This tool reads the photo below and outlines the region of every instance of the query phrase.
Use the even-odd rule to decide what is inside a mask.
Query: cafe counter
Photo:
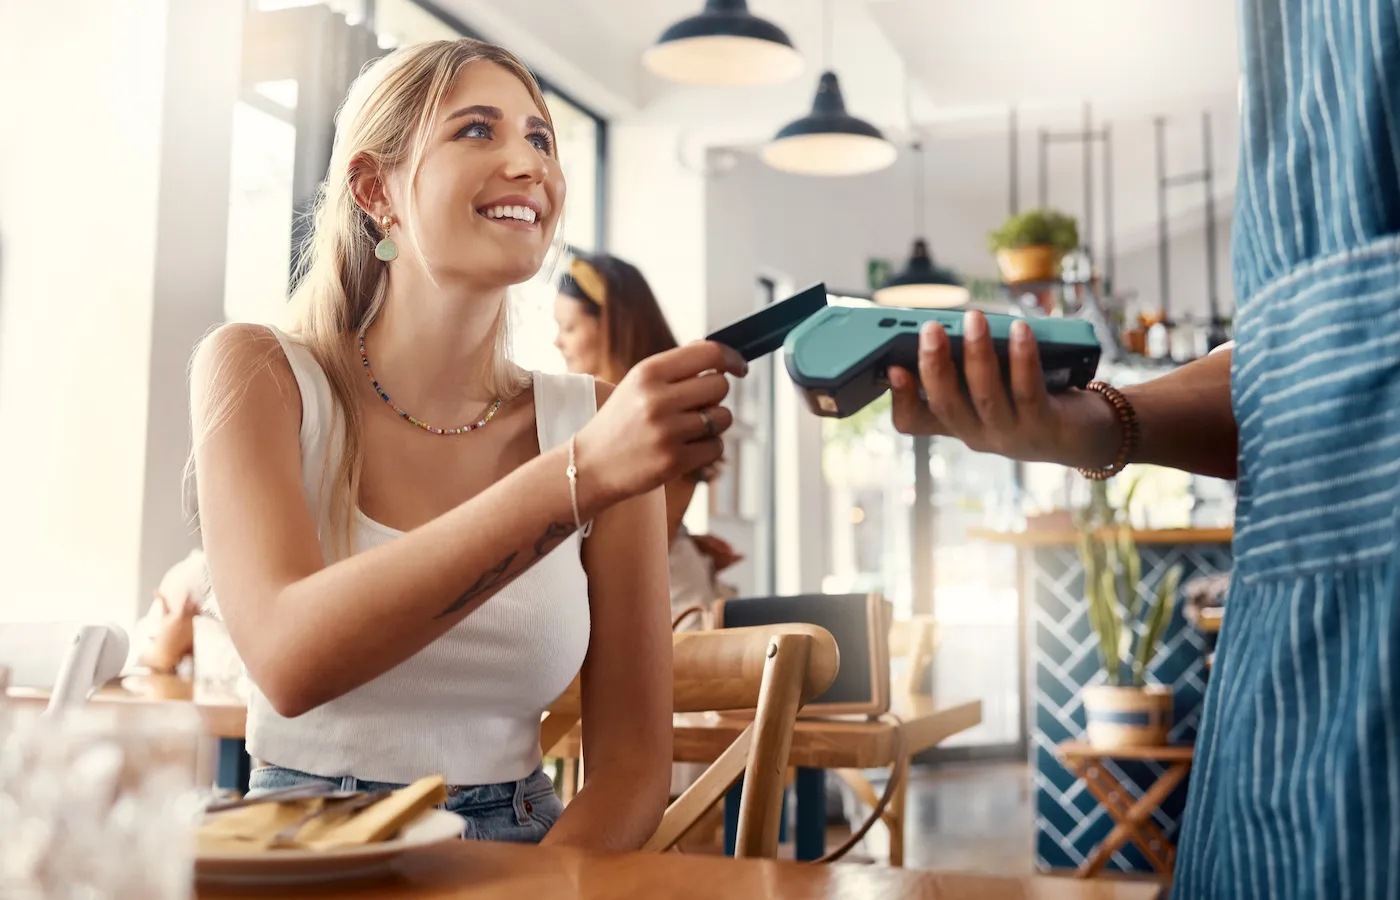
[[[1043,870],[1076,869],[1114,824],[1078,778],[1063,766],[1054,752],[1058,743],[1085,738],[1085,720],[1081,700],[1084,686],[1102,680],[1099,650],[1089,625],[1076,533],[1068,528],[1011,533],[980,531],[970,533],[971,539],[1018,546],[1027,624],[1029,758],[1035,793],[1037,865]],[[1174,724],[1169,738],[1173,743],[1192,744],[1199,721],[1207,674],[1207,636],[1187,621],[1179,598],[1162,645],[1148,673],[1151,681],[1173,686]],[[1230,571],[1232,529],[1213,528],[1134,531],[1141,556],[1144,599],[1171,565],[1181,564],[1183,583],[1197,577]],[[1157,763],[1106,763],[1120,779],[1139,793],[1161,773]],[[1176,840],[1186,793],[1183,783],[1154,814],[1157,823],[1171,840]],[[1113,855],[1107,868],[1123,871],[1150,872],[1148,861],[1131,844]]]

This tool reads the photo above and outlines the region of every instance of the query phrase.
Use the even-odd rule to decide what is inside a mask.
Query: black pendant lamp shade
[[[891,165],[897,157],[896,149],[875,126],[849,114],[846,110],[838,79],[833,71],[822,73],[810,113],[786,125],[763,150],[763,160],[778,170],[807,175],[855,175],[873,172]]]
[[[914,240],[911,256],[905,268],[890,278],[872,297],[879,305],[909,308],[951,308],[965,305],[970,297],[968,289],[963,286],[955,274],[936,265],[931,256],[926,242],[921,238]]]
[[[659,76],[680,83],[714,85],[756,85],[777,83],[791,79],[801,72],[804,63],[787,35],[779,26],[750,14],[745,0],[706,0],[701,14],[679,21],[666,29],[656,43],[643,53],[644,66]]]

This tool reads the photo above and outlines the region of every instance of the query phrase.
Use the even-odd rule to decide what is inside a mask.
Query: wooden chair
[[[127,633],[118,626],[107,623],[35,622],[0,624],[0,667],[7,670],[9,686],[50,691],[48,710],[54,712],[84,704],[92,693],[119,674],[126,661],[129,643]]]
[[[656,833],[643,849],[663,852],[672,848],[744,776],[735,856],[776,858],[788,758],[796,716],[802,705],[826,691],[839,671],[839,656],[834,638],[825,629],[805,624],[791,624],[674,634],[674,711],[678,713],[753,711],[753,721],[723,754],[668,808]],[[551,706],[541,726],[541,748],[547,754],[577,723],[581,713],[578,681]]]
[[[917,616],[909,620],[892,622],[889,636],[889,657],[891,661],[905,659],[905,668],[898,681],[892,685],[891,694],[896,697],[920,695],[927,691],[926,673],[932,662],[937,640],[936,622],[929,616]],[[891,771],[890,778],[894,783],[890,790],[890,799],[880,816],[889,833],[889,865],[902,868],[904,852],[904,826],[909,760],[906,755]],[[874,809],[878,807],[880,795],[862,770],[844,769],[836,772],[864,806]]]

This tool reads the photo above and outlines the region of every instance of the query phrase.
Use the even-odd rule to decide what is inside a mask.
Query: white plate
[[[462,837],[465,823],[459,815],[439,809],[426,810],[391,840],[373,844],[318,851],[296,849],[239,853],[210,853],[197,855],[195,868],[196,880],[201,884],[235,886],[307,884],[362,878],[382,874],[403,852]]]

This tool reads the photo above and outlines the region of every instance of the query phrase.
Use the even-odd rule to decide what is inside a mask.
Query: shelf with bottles
[[[996,296],[1002,304],[1009,304],[1011,314],[1029,317],[1081,317],[1093,322],[1101,344],[1103,364],[1108,372],[1136,372],[1137,378],[1151,377],[1202,357],[1232,337],[1233,325],[1231,319],[1184,315],[1169,318],[1159,309],[1136,309],[1136,292],[1115,290],[1097,271],[1078,278],[1067,268],[1067,276],[1057,280],[1016,283],[991,282],[981,286],[983,300]]]

